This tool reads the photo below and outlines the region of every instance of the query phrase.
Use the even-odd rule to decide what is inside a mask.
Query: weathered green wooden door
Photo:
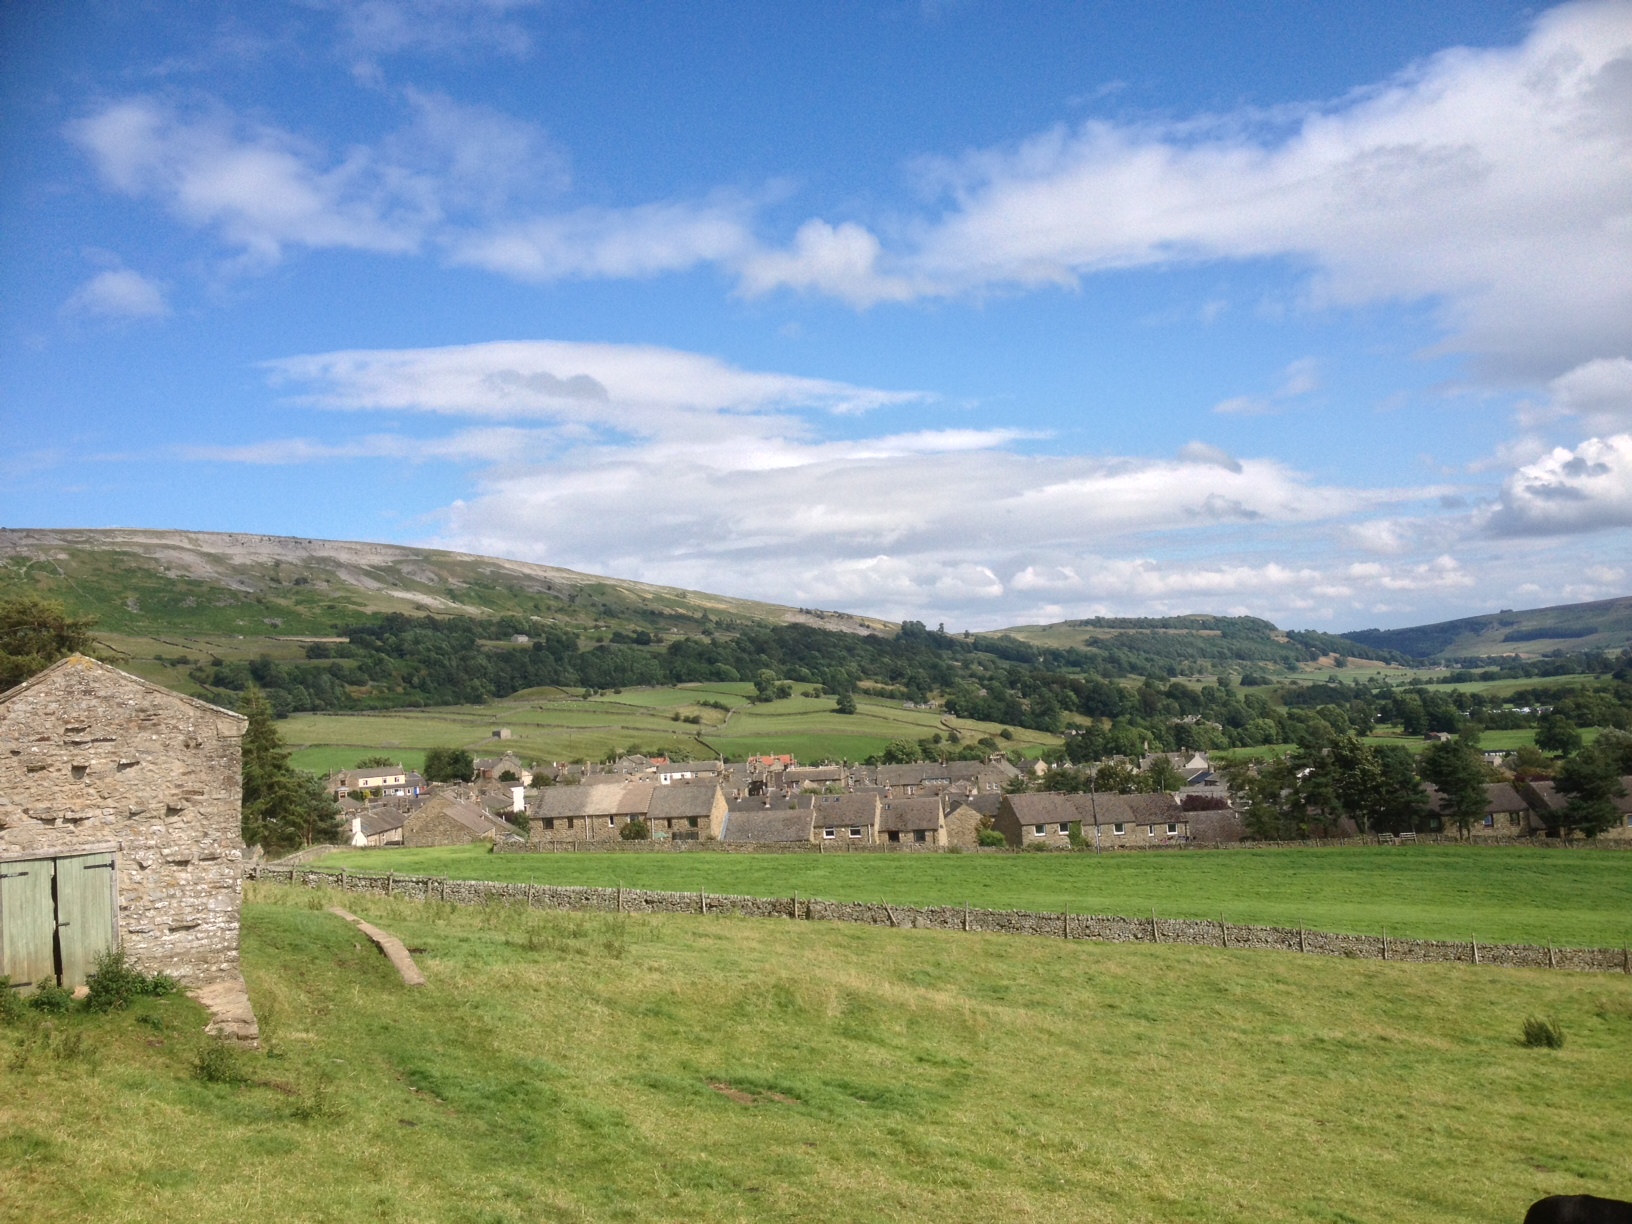
[[[31,987],[56,977],[54,938],[56,915],[54,891],[55,865],[53,859],[0,863],[0,973],[8,976],[13,987]]]
[[[114,947],[116,939],[116,891],[114,854],[105,853],[56,859],[56,917],[62,987],[72,989],[83,984],[94,969],[96,958]]]

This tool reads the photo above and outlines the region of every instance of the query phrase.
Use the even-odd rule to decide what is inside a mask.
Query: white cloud
[[[418,350],[361,350],[295,357],[265,363],[276,383],[305,387],[304,401],[338,409],[411,411],[499,419],[546,419],[562,424],[703,448],[725,440],[767,442],[802,432],[792,413],[807,410],[843,414],[931,399],[922,392],[880,390],[829,380],[743,370],[713,357],[654,346],[541,341],[514,341]],[[763,464],[774,452],[774,446],[749,448],[746,461]]]
[[[478,46],[521,58],[530,52],[534,42],[525,25],[514,18],[515,14],[538,5],[538,0],[335,0],[325,6],[338,13],[349,49],[367,56],[420,52],[445,53]]]
[[[540,128],[491,109],[462,103],[441,94],[406,90],[411,121],[374,145],[354,145],[337,155],[282,129],[243,121],[222,107],[179,109],[155,98],[137,97],[113,103],[68,126],[68,136],[90,156],[107,187],[131,196],[156,199],[180,222],[213,232],[251,268],[275,265],[289,248],[360,250],[395,256],[439,250],[451,264],[479,267],[524,280],[646,276],[741,257],[752,244],[746,223],[752,206],[724,193],[703,201],[656,202],[633,207],[548,211],[546,203],[570,185],[568,160]]]
[[[114,268],[99,273],[77,289],[64,304],[63,313],[73,316],[88,316],[119,320],[152,319],[167,316],[170,312],[162,287],[156,282],[132,270],[121,268]]]
[[[879,240],[862,226],[848,222],[835,227],[819,219],[810,220],[799,228],[790,251],[760,250],[745,258],[740,269],[740,291],[752,297],[783,287],[829,294],[861,309],[886,301],[904,301],[920,295],[930,287],[924,283],[916,284],[900,276],[879,275],[877,268],[882,250]]]
[[[1591,433],[1609,434],[1632,427],[1632,361],[1625,357],[1596,359],[1580,364],[1549,383],[1551,416],[1566,416],[1579,418],[1583,428]]]
[[[1227,452],[1215,446],[1198,441],[1192,441],[1181,448],[1178,458],[1182,461],[1217,466],[1234,473],[1239,473],[1243,470],[1241,463]]]
[[[1272,414],[1283,410],[1294,400],[1305,397],[1321,389],[1320,362],[1313,356],[1292,361],[1281,373],[1280,385],[1271,397],[1247,395],[1228,398],[1215,405],[1213,411],[1218,414],[1251,416]]]
[[[1313,269],[1316,299],[1341,304],[1424,299],[1438,301],[1456,347],[1503,373],[1535,378],[1632,347],[1632,193],[1627,190],[1632,134],[1632,3],[1599,0],[1554,8],[1515,47],[1447,50],[1381,84],[1301,115],[1288,133],[1283,116],[1232,115],[1169,125],[1098,122],[1043,133],[1015,149],[978,151],[937,168],[952,197],[946,214],[922,221],[898,251],[887,251],[856,225],[805,229],[784,256],[752,263],[744,289],[815,288],[861,303],[913,293],[954,294],[994,287],[1071,286],[1097,271],[1204,261],[1285,258]]]
[[[618,209],[582,209],[566,214],[506,222],[449,237],[448,260],[452,264],[477,267],[525,281],[542,282],[568,278],[632,278],[684,270],[705,263],[733,260],[752,246],[745,203],[723,197],[703,202],[669,202]]]
[[[1505,481],[1498,502],[1481,516],[1486,529],[1499,536],[1576,534],[1632,525],[1632,434],[1623,433],[1604,438],[1590,438],[1574,448],[1557,447],[1543,457],[1519,468]]]

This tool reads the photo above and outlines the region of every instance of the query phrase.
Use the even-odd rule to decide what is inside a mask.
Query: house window
[[[574,818],[568,818],[567,823],[567,828],[570,830],[574,828],[575,822]]]
[[[1044,836],[1046,827],[1043,825],[1036,825],[1034,828],[1034,835],[1039,836]]]
[[[688,817],[688,827],[694,829],[699,827],[699,817]]]
[[[1125,832],[1123,823],[1117,823],[1113,825],[1113,833],[1117,836],[1122,836]]]
[[[927,834],[925,830],[916,830],[914,833],[914,841],[921,843],[926,842],[927,838]]]
[[[834,827],[825,827],[823,834],[824,839],[833,839],[837,833]]]
[[[849,830],[849,837],[859,839],[862,835],[862,829],[859,827],[851,827]]]
[[[547,831],[554,830],[555,822],[553,818],[545,818],[543,821],[543,828]]]
[[[1493,828],[1495,823],[1493,815],[1489,815],[1487,814],[1483,821],[1484,827]]]
[[[1069,827],[1068,823],[1060,823],[1058,827],[1058,832],[1063,835],[1069,835]]]
[[[1169,836],[1176,836],[1178,832],[1178,825],[1175,823],[1169,823],[1167,826],[1167,832]]]
[[[899,843],[900,839],[900,835],[899,831],[889,831],[888,836],[888,841],[894,843]]]

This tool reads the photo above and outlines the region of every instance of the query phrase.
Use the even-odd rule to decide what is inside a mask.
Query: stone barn
[[[168,973],[190,988],[241,993],[239,926],[241,894],[241,741],[247,720],[232,712],[171,691],[83,656],[74,654],[0,696],[0,971],[18,988],[53,981],[69,989],[83,984],[99,953],[121,947],[143,971]],[[253,1036],[253,1015],[240,1035]]]

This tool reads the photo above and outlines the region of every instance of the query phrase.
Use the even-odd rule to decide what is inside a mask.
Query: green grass
[[[286,742],[296,748],[295,764],[313,770],[350,767],[358,759],[381,752],[402,754],[435,746],[465,746],[481,755],[505,749],[539,761],[602,760],[609,751],[625,752],[630,747],[683,759],[724,756],[737,761],[756,754],[791,753],[801,761],[860,760],[880,753],[892,739],[918,740],[955,730],[968,741],[1001,735],[1002,725],[953,718],[937,711],[908,709],[899,702],[858,695],[856,715],[837,715],[832,698],[795,697],[762,705],[749,704],[750,684],[705,684],[605,693],[586,699],[551,690],[533,690],[485,705],[366,713],[296,714],[278,724]],[[997,741],[1035,757],[1061,737],[1011,728],[1012,739]],[[492,738],[493,729],[510,727],[515,738],[502,742]],[[676,714],[702,717],[700,726],[672,720]],[[706,700],[730,705],[728,712],[699,704]]]
[[[784,897],[793,893],[833,900],[886,901],[901,904],[970,904],[983,908],[1094,913],[1215,919],[1343,932],[1434,939],[1619,947],[1632,938],[1632,852],[1423,845],[1414,847],[1294,848],[1153,853],[1014,855],[848,855],[556,853],[495,855],[481,847],[336,852],[320,861],[321,867],[547,884],[573,884]]]
[[[1632,983],[1618,976],[1349,962],[1312,957],[694,917],[624,918],[447,907],[349,896],[345,904],[417,948],[430,985],[410,992],[352,928],[318,908],[338,898],[253,885],[245,911],[244,966],[270,1049],[234,1057],[244,1083],[203,1083],[194,1075],[202,1016],[187,1002],[144,1003],[138,1012],[0,1029],[0,1218],[33,1221],[387,1220],[495,1224],[507,1221],[1218,1221],[1227,1223],[1519,1220],[1528,1203],[1549,1192],[1627,1194],[1632,1088],[1622,1064],[1632,1033]],[[1520,1028],[1531,1015],[1557,1017],[1568,1039],[1563,1050],[1523,1049]]]

